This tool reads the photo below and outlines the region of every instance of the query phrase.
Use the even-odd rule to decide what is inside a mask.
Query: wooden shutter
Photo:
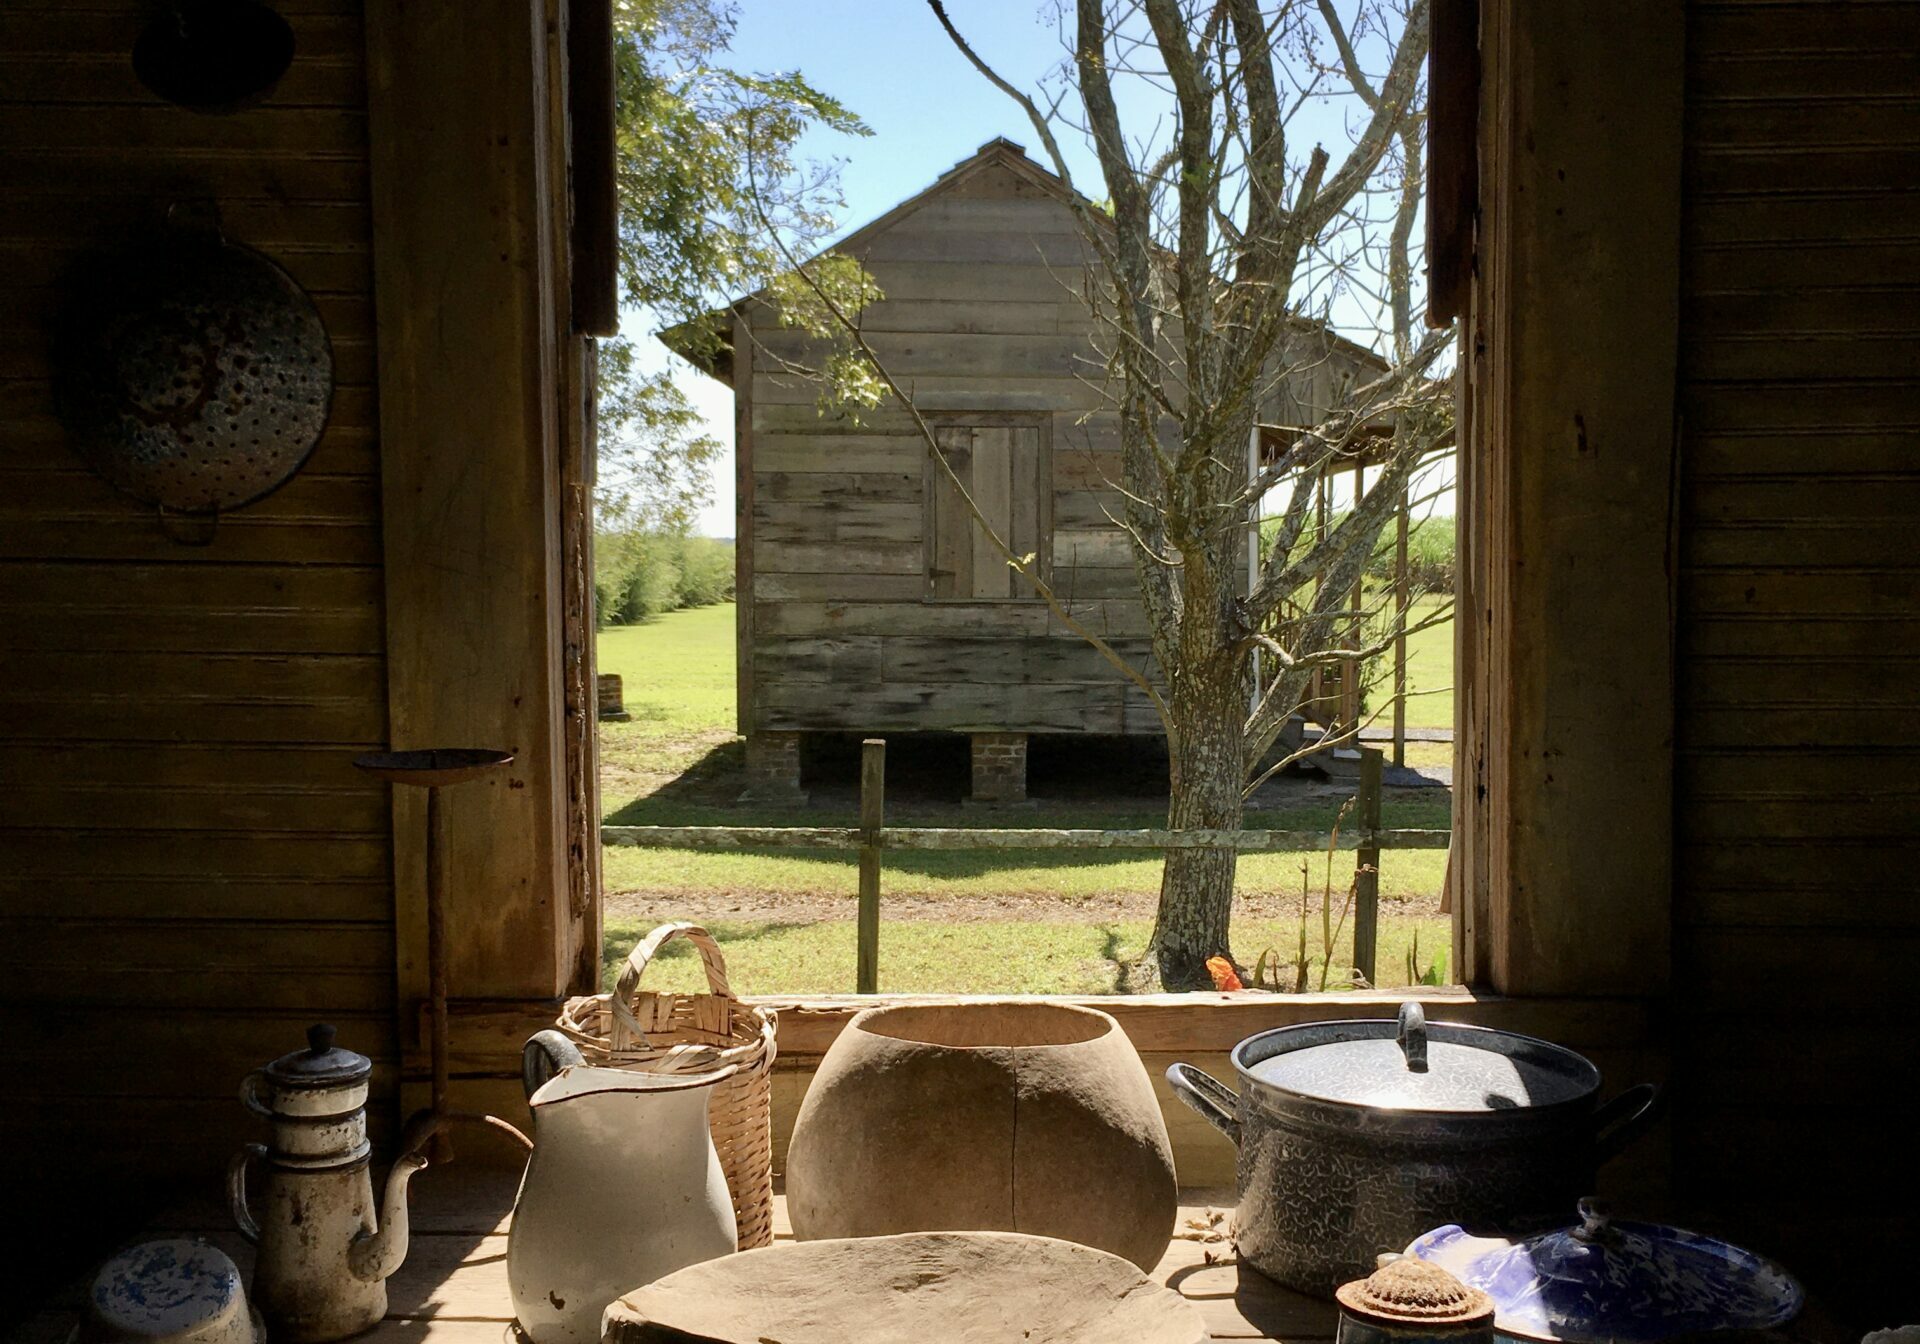
[[[973,582],[972,521],[963,499],[938,463],[930,462],[927,469],[926,502],[929,594],[933,597],[951,599],[971,596]],[[965,426],[949,426],[936,430],[936,439],[954,473],[972,489],[972,430]]]
[[[1042,553],[1047,514],[1047,466],[1040,427],[1031,425],[949,425],[936,429],[936,440],[983,517],[1017,554]],[[928,595],[936,599],[1004,600],[1033,597],[1032,587],[1016,575],[938,463],[928,463],[926,525]]]

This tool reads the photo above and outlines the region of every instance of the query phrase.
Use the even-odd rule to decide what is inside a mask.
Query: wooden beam
[[[756,732],[754,661],[754,614],[756,477],[754,459],[753,404],[754,359],[751,322],[747,312],[736,312],[731,331],[733,382],[735,394],[735,471],[736,519],[734,552],[736,621],[736,731],[745,737]]]
[[[1470,338],[1474,442],[1461,458],[1479,463],[1475,604],[1486,617],[1478,674],[1485,699],[1485,852],[1472,854],[1491,903],[1490,985],[1508,993],[1665,992],[1672,953],[1673,483],[1677,476],[1674,392],[1678,337],[1684,5],[1678,0],[1643,0],[1602,8],[1485,0],[1483,31],[1487,91],[1483,239]]]
[[[1448,986],[1291,995],[1260,992],[1073,996],[859,995],[749,995],[746,1000],[776,1012],[780,1063],[792,1066],[818,1060],[853,1014],[875,1006],[1014,1000],[1077,1004],[1113,1014],[1142,1053],[1224,1052],[1259,1031],[1317,1021],[1355,1018],[1392,1019],[1406,1000],[1423,1002],[1431,1019],[1501,1027],[1588,1052],[1656,1047],[1662,1039],[1661,1017],[1655,1003],[1632,998],[1588,997],[1506,998]],[[558,997],[523,1000],[455,1000],[449,1014],[451,1068],[454,1075],[517,1075],[521,1045],[532,1033],[552,1025],[563,1003]],[[425,1016],[411,1023],[405,1047],[409,1059],[424,1063]]]
[[[554,993],[569,975],[560,536],[563,420],[560,346],[569,321],[558,283],[548,25],[545,6],[532,0],[481,0],[457,7],[370,0],[366,9],[379,380],[389,739],[395,748],[480,744],[513,750],[514,766],[447,795],[449,930],[455,995]],[[421,986],[422,827],[416,790],[400,790],[393,809],[402,996],[416,996]]]
[[[1429,88],[1427,137],[1428,173],[1426,201],[1427,323],[1436,329],[1465,314],[1474,267],[1474,227],[1479,191],[1478,125],[1480,71],[1479,0],[1434,0],[1430,13]]]
[[[569,130],[571,317],[574,332],[594,336],[615,336],[619,333],[618,196],[616,185],[614,44],[612,0],[565,0],[567,117]]]

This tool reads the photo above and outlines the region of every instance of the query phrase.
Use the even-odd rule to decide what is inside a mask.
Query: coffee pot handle
[[[239,1097],[248,1110],[264,1118],[272,1120],[277,1118],[276,1113],[259,1098],[259,1083],[265,1078],[265,1070],[255,1069],[243,1078],[239,1091]]]
[[[246,1173],[250,1162],[257,1158],[264,1158],[269,1150],[259,1143],[248,1143],[237,1152],[229,1165],[227,1181],[230,1211],[240,1234],[250,1243],[258,1244],[261,1236],[260,1229],[248,1206],[246,1183]]]

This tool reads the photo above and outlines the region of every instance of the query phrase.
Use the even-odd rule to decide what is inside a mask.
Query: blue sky
[[[733,50],[733,64],[752,71],[800,70],[818,87],[840,99],[874,130],[866,139],[819,133],[801,147],[811,158],[841,158],[846,227],[855,227],[929,185],[938,175],[996,136],[1007,136],[1041,159],[1044,152],[1022,110],[975,71],[951,44],[922,0],[744,0]],[[985,59],[1016,86],[1033,91],[1064,55],[1051,4],[1026,0],[948,0],[948,13]],[[678,366],[676,381],[705,415],[712,433],[730,448],[727,460],[716,469],[714,500],[701,516],[699,531],[725,537],[734,531],[731,451],[732,391],[675,360],[650,339],[640,344],[649,367]],[[1090,196],[1105,196],[1092,155],[1069,129],[1058,133],[1078,183]],[[1346,141],[1334,110],[1296,126],[1293,139],[1319,134],[1337,159]],[[1130,131],[1151,125],[1152,107],[1122,106]],[[642,337],[652,328],[642,314],[629,312],[625,324],[628,336]]]

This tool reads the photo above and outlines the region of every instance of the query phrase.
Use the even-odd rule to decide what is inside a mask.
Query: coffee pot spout
[[[356,1235],[349,1251],[348,1268],[357,1279],[370,1283],[382,1282],[391,1276],[404,1261],[409,1244],[408,1185],[412,1177],[427,1165],[426,1159],[418,1153],[408,1153],[397,1161],[389,1174],[380,1207],[377,1228]]]

